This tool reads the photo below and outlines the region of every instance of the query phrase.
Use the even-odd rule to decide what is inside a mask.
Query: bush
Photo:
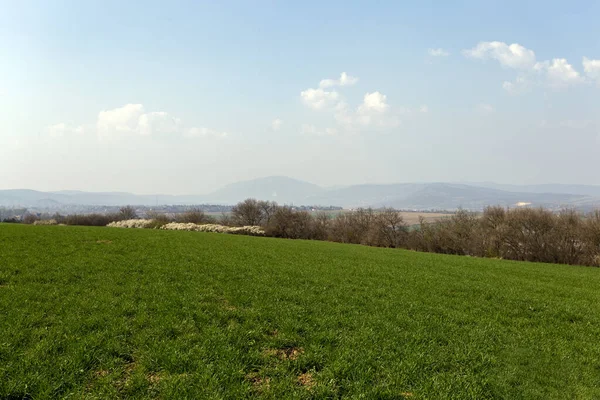
[[[582,230],[582,240],[584,244],[583,253],[584,263],[588,265],[596,266],[600,267],[600,210],[596,210],[588,215],[582,222],[581,230]]]
[[[371,226],[369,230],[369,243],[375,246],[397,248],[406,246],[408,233],[408,228],[401,214],[397,211],[391,208],[387,208],[377,212],[371,222]]]
[[[238,226],[265,226],[269,224],[271,218],[278,208],[277,204],[273,202],[263,201],[259,201],[255,199],[246,199],[233,207],[231,213],[231,224]]]
[[[114,221],[120,220],[122,215],[116,214],[102,214],[94,213],[92,214],[76,214],[68,215],[64,217],[63,223],[67,225],[97,226],[105,226]]]
[[[269,236],[293,239],[315,239],[314,231],[313,227],[314,223],[313,219],[307,211],[297,211],[287,206],[282,207],[277,207],[269,220],[266,230],[266,234]]]
[[[119,220],[126,220],[135,219],[138,217],[136,212],[134,208],[131,206],[124,206],[126,207],[121,207],[119,213],[119,217],[118,215]]]
[[[366,244],[371,244],[370,232],[375,216],[375,212],[371,209],[359,209],[355,211],[337,214],[330,223],[330,229],[329,236],[330,240],[343,243]]]
[[[28,224],[32,224],[37,221],[40,220],[39,216],[35,215],[37,214],[27,213],[23,218],[23,223]]]
[[[148,217],[146,218],[152,221],[148,223],[148,228],[159,228],[171,222],[172,222],[173,219],[168,216],[167,214],[154,211],[149,211],[146,216]]]
[[[176,217],[176,221],[183,223],[206,224],[211,224],[215,223],[215,218],[208,216],[201,210],[197,208],[193,208]]]

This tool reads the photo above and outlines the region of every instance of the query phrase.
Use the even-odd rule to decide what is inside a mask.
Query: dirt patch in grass
[[[149,373],[146,378],[151,385],[156,385],[162,380],[162,376],[158,373]]]
[[[95,377],[100,378],[104,377],[108,375],[109,375],[110,371],[106,370],[99,370],[94,373],[94,375]]]
[[[274,356],[282,360],[294,360],[299,359],[297,358],[305,352],[302,348],[288,347],[289,348],[273,349],[267,349],[262,352],[266,356]]]
[[[136,362],[134,361],[133,361],[126,364],[125,365],[123,372],[121,376],[115,383],[117,387],[117,388],[121,389],[129,385],[130,384],[133,373],[137,366]]]
[[[254,389],[258,391],[264,391],[269,389],[270,387],[270,378],[268,377],[264,377],[260,376],[257,372],[251,372],[246,375],[245,378],[252,383]]]
[[[307,372],[300,375],[297,380],[299,384],[309,390],[311,390],[316,384],[316,383],[311,373]]]
[[[400,393],[404,398],[408,398],[413,397],[413,393],[411,392],[404,392]]]
[[[224,308],[229,311],[236,311],[237,309],[237,307],[236,307],[229,303],[230,302],[226,299],[224,299],[222,300],[223,306]]]

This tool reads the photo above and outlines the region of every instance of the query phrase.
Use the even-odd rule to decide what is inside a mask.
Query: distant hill
[[[178,196],[158,195],[139,195],[122,192],[91,192],[73,191],[45,192],[23,189],[16,189],[12,190],[0,190],[0,206],[17,206],[40,207],[51,204],[74,205],[97,205],[114,206],[131,204],[142,205],[165,204],[170,204],[178,202]]]
[[[367,184],[325,188],[308,182],[281,176],[263,178],[233,183],[206,195],[173,196],[169,195],[139,195],[123,192],[93,192],[71,191],[43,192],[31,190],[0,190],[0,206],[51,208],[57,208],[61,205],[113,206],[132,204],[148,206],[170,204],[176,205],[211,204],[234,204],[246,198],[253,198],[274,201],[280,204],[339,206],[347,208],[388,206],[403,209],[426,210],[451,210],[461,208],[479,211],[488,205],[500,205],[510,207],[521,205],[540,206],[550,208],[570,207],[585,210],[600,208],[600,186],[551,184],[545,185],[505,185],[490,183],[467,184],[437,183]]]
[[[489,205],[498,205],[508,207],[514,207],[518,205],[528,205],[554,208],[563,206],[567,207],[577,202],[584,203],[588,196],[568,194],[512,192],[466,185],[462,185],[439,183],[430,184],[407,196],[393,201],[383,201],[381,205],[407,209],[452,209],[461,208],[479,210]]]
[[[600,197],[600,185],[588,185],[566,184],[548,184],[526,185],[513,185],[484,182],[485,183],[473,183],[469,185],[514,192],[533,193],[545,193],[568,194],[572,194],[589,196]]]

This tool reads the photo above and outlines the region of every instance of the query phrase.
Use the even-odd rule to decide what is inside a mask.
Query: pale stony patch
[[[127,228],[148,228],[153,221],[148,219],[129,219],[131,220],[116,221],[112,222],[107,225],[108,227]]]
[[[170,230],[181,230],[188,231],[207,232],[220,233],[237,234],[259,236],[264,236],[265,234],[264,230],[258,226],[231,227],[217,224],[205,224],[183,223],[172,222],[164,225],[159,229]]]
[[[50,219],[48,220],[42,220],[34,221],[33,225],[58,225],[58,222],[54,219]]]

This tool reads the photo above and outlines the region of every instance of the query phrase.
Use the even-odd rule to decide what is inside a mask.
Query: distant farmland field
[[[193,232],[54,226],[0,225],[0,399],[90,398],[235,399],[243,398],[490,399],[600,399],[600,269],[450,256],[322,242],[236,236]]]
[[[415,225],[419,223],[419,219],[422,215],[426,222],[434,222],[444,218],[450,217],[453,214],[445,213],[440,213],[430,212],[426,213],[420,212],[403,212],[399,213],[403,216],[405,222],[409,225]]]
[[[399,213],[403,216],[406,225],[415,225],[419,223],[420,216],[424,217],[425,221],[429,222],[433,222],[452,215],[451,213],[422,212],[417,211],[413,212],[409,211],[403,211]],[[346,210],[338,210],[334,211],[320,211],[312,212],[313,215],[321,213],[326,213],[333,217],[339,213],[350,212]],[[205,214],[218,218],[224,214],[229,216],[231,213],[208,212]]]

